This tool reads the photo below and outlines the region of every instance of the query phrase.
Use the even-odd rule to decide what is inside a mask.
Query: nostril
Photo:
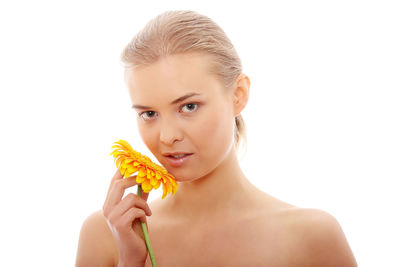
[[[173,144],[177,141],[183,140],[182,139],[182,135],[180,131],[175,127],[171,126],[171,124],[164,123],[167,124],[163,126],[160,131],[160,140],[161,142],[169,145]]]

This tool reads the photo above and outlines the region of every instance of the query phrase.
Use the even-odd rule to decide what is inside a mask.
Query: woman
[[[180,182],[176,194],[147,203],[148,194],[143,194],[142,198],[132,193],[123,197],[125,189],[136,185],[135,176],[123,180],[118,169],[112,179],[103,209],[89,216],[82,226],[76,262],[76,266],[151,266],[139,221],[147,222],[151,242],[158,266],[350,266],[357,266],[356,262],[342,230],[335,218],[326,212],[315,209],[303,209],[274,198],[252,185],[240,168],[237,156],[238,147],[244,139],[244,123],[240,114],[248,102],[250,82],[249,77],[242,72],[241,62],[232,44],[222,29],[209,18],[192,11],[167,11],[151,20],[123,50],[122,59],[125,64],[125,78],[133,106],[138,114],[138,128],[145,144],[158,160]]]

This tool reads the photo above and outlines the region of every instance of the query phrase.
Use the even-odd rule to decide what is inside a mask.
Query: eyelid
[[[155,112],[151,110],[145,110],[147,111],[138,112],[139,115],[141,115],[148,112]]]
[[[152,110],[146,110],[148,111],[143,111],[138,113],[138,116],[145,121],[149,121],[154,119],[153,118],[157,116],[157,112],[156,112]],[[148,119],[144,118],[142,115],[148,112],[154,112],[154,116],[152,118]]]
[[[150,121],[154,119],[154,118],[158,116],[158,113],[156,111],[150,110],[144,110],[146,111],[138,112],[138,116],[145,121]],[[193,101],[189,101],[185,103],[181,105],[180,104],[179,111],[180,113],[182,109],[183,108],[189,104],[193,104],[197,106],[196,107],[193,111],[189,112],[183,112],[186,113],[192,113],[198,110],[201,105],[201,103],[199,102]],[[153,117],[149,119],[143,118],[143,114],[147,113],[148,112],[154,112],[154,116]]]
[[[190,104],[192,104],[196,105],[196,107],[193,111],[189,112],[184,112],[187,113],[192,113],[196,111],[198,111],[196,110],[200,107],[201,103],[192,101],[193,102],[188,102],[180,106],[179,111],[180,113],[182,109],[186,106]]]

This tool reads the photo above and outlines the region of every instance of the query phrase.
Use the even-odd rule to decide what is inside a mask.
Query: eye
[[[185,104],[182,108],[182,111],[185,112],[189,112],[189,113],[194,111],[198,108],[198,104],[194,103],[187,103],[189,104]]]
[[[151,120],[156,117],[156,113],[153,111],[146,111],[139,114],[139,116],[145,120]]]

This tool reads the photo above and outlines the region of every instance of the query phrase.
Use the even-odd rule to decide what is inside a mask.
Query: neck
[[[200,178],[193,181],[180,183],[177,192],[169,200],[165,211],[176,218],[180,218],[186,220],[194,222],[199,222],[213,218],[235,214],[237,215],[237,209],[246,205],[254,190],[254,186],[249,182],[241,170],[239,164],[236,154],[233,148],[222,163],[214,170],[208,174]]]

